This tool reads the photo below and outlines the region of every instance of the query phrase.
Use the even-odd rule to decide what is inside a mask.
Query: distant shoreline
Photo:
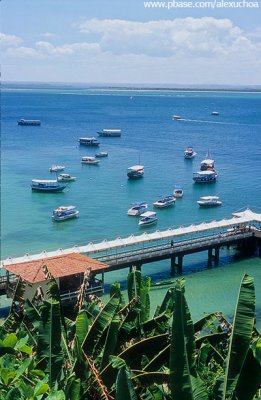
[[[115,92],[113,91],[144,92],[206,92],[245,93],[261,93],[261,86],[258,85],[254,86],[234,86],[230,87],[225,85],[218,87],[214,85],[204,86],[206,85],[180,86],[174,86],[172,87],[156,85],[131,85],[105,85],[91,84],[61,83],[25,82],[2,82],[1,87],[4,89],[32,90],[33,89],[58,89],[81,90],[85,90],[96,91],[101,90]]]

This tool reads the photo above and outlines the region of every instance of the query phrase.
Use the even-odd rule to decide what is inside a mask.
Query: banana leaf
[[[141,363],[143,355],[145,355],[152,360],[168,343],[169,339],[169,334],[164,334],[142,340],[136,343],[129,347],[119,354],[117,358],[119,358],[123,363],[123,361],[131,368],[141,370]],[[113,366],[111,361],[103,370],[101,373],[101,376],[104,382],[110,387],[115,381],[116,376],[116,372]]]
[[[159,352],[158,353],[155,357],[148,362],[146,366],[144,366],[143,371],[157,371],[163,367],[168,365],[170,354],[170,344],[168,344],[164,349]]]
[[[225,332],[221,332],[219,333],[215,333],[206,335],[198,338],[195,343],[197,348],[199,348],[202,344],[203,342],[207,341],[213,345],[214,346],[221,342],[223,340],[228,338],[228,334]]]
[[[129,301],[136,297],[140,297],[140,289],[142,281],[142,277],[141,272],[135,269],[135,268],[128,274],[127,279],[127,289]]]
[[[153,334],[155,335],[160,334],[166,333],[166,331],[168,331],[169,326],[169,322],[171,315],[164,312],[164,313],[157,316],[143,323],[142,326],[143,331],[146,335]]]
[[[131,373],[128,368],[124,367],[119,370],[116,381],[116,400],[137,400],[137,398],[131,377]]]
[[[88,318],[86,312],[83,310],[82,310],[77,314],[75,326],[76,328],[76,337],[77,335],[79,345],[81,346],[85,338],[88,331],[89,324],[88,322]]]
[[[110,297],[114,296],[115,297],[119,298],[119,304],[120,308],[123,308],[125,306],[125,302],[124,297],[120,288],[120,283],[118,282],[116,282],[112,284],[110,288]]]
[[[63,358],[63,354],[61,346],[61,337],[62,329],[60,311],[60,303],[55,300],[48,300],[43,304],[41,311],[41,321],[39,327],[38,343],[37,352],[37,358],[41,361],[40,364],[44,366],[49,375],[49,383],[50,387],[54,387],[56,381],[60,376],[62,368]]]
[[[88,332],[87,333],[85,338],[82,344],[82,347],[87,356],[91,356],[95,355],[96,347],[103,333],[110,324],[113,317],[119,305],[119,298],[111,297],[107,303],[100,312],[95,319]]]
[[[141,319],[140,317],[141,322],[144,322],[148,320],[150,316],[150,299],[149,295],[150,289],[150,281],[151,281],[150,277],[145,277],[141,279],[140,293],[141,311],[140,315]]]
[[[40,314],[36,307],[33,305],[29,299],[26,299],[24,306],[25,310],[25,314],[24,323],[28,319],[35,330],[38,330],[41,318]],[[29,330],[31,327],[32,326],[29,326]]]
[[[257,391],[261,381],[261,365],[260,361],[254,356],[254,352],[251,347],[248,352],[243,366],[237,383],[236,390],[236,395],[238,400],[252,400]],[[261,346],[261,337],[255,344],[254,347],[260,343]]]
[[[155,312],[154,317],[158,316],[164,313],[166,313],[172,315],[174,306],[174,303],[173,288],[169,288],[166,293],[160,307],[157,308]]]
[[[232,397],[238,382],[238,380],[248,352],[253,331],[255,314],[255,291],[253,278],[246,274],[245,274],[242,279],[239,291],[234,319],[232,332],[230,340],[229,349],[226,361],[226,370],[224,380],[222,387],[222,400],[225,400]]]
[[[169,373],[165,372],[143,372],[143,373],[133,376],[133,380],[138,380],[142,387],[146,387],[151,386],[155,384],[161,385],[164,384],[169,383]]]
[[[120,324],[121,323],[119,315],[116,314],[113,318],[110,325],[108,330],[107,335],[102,354],[102,358],[99,370],[102,371],[109,362],[109,356],[113,354],[114,354],[117,343]]]
[[[195,345],[193,324],[184,294],[184,280],[177,280],[174,289],[174,307],[171,344],[170,353],[170,385],[172,397],[173,399],[184,400],[204,400],[208,399],[205,389],[200,379],[198,378],[195,365]]]
[[[214,312],[209,314],[208,314],[203,317],[199,320],[194,323],[194,330],[195,332],[199,332],[206,328],[210,326],[213,328],[213,325],[214,321],[218,321],[217,316],[218,313]],[[210,330],[212,330],[213,333],[213,329]]]

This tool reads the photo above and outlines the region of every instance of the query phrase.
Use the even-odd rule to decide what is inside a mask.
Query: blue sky
[[[1,45],[2,81],[84,82],[89,83],[105,83],[201,84],[217,84],[250,85],[261,84],[261,24],[261,5],[250,8],[169,8],[145,8],[142,0],[1,0]]]

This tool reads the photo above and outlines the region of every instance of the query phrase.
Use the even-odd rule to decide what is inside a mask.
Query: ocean
[[[261,146],[260,132],[261,124],[261,93],[202,92],[83,89],[62,88],[56,89],[12,89],[2,89],[1,198],[1,228],[2,234],[1,259],[57,249],[141,233],[137,219],[127,216],[127,210],[134,201],[146,201],[152,211],[152,203],[161,196],[172,193],[175,185],[183,185],[184,197],[177,200],[174,207],[158,211],[158,224],[145,230],[149,232],[199,222],[232,217],[231,213],[247,207],[261,213],[261,176],[260,172]],[[195,317],[209,287],[215,287],[216,295],[214,303],[208,298],[207,308],[222,309],[228,316],[232,313],[240,280],[244,271],[254,276],[257,290],[257,309],[260,314],[261,306],[260,258],[238,259],[233,252],[225,250],[221,253],[220,267],[207,269],[207,256],[203,253],[185,258],[184,272],[188,285],[187,292],[199,293],[198,301],[191,301]],[[76,181],[68,184],[64,192],[55,194],[32,193],[30,186],[32,179],[51,179],[55,176],[47,169],[53,164],[66,165],[65,171],[77,177]],[[219,176],[215,184],[197,185],[192,182],[192,173],[198,169],[208,150],[214,159]],[[78,138],[97,136],[96,132],[104,128],[122,129],[122,136],[118,138],[100,138],[99,150],[78,145]],[[53,209],[61,205],[76,205],[80,212],[80,218],[62,223],[53,223],[51,216]],[[169,261],[143,266],[143,273],[151,275],[154,280],[169,278]],[[196,202],[203,195],[218,195],[224,204],[220,207],[211,209],[200,209]],[[108,151],[108,158],[102,158],[99,166],[81,165],[81,156],[94,154],[98,151]],[[126,169],[134,164],[142,164],[145,168],[144,178],[136,181],[127,180]],[[16,125],[19,118],[40,119],[42,123],[40,127]],[[116,280],[125,281],[127,270],[106,275],[106,285]],[[184,160],[184,148],[192,145],[197,154],[194,160]],[[159,300],[161,289],[153,290],[153,298]],[[172,121],[173,114],[182,116],[182,120]],[[211,111],[218,111],[220,116],[212,116]],[[225,290],[225,295],[219,296]]]

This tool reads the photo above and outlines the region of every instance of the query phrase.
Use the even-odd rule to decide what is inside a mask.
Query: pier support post
[[[176,261],[176,256],[171,256],[171,275],[175,275]]]
[[[219,247],[216,247],[215,250],[214,261],[216,265],[219,263],[219,254],[220,250]]]
[[[182,273],[183,261],[183,255],[179,255],[178,258],[178,273],[180,274]]]

